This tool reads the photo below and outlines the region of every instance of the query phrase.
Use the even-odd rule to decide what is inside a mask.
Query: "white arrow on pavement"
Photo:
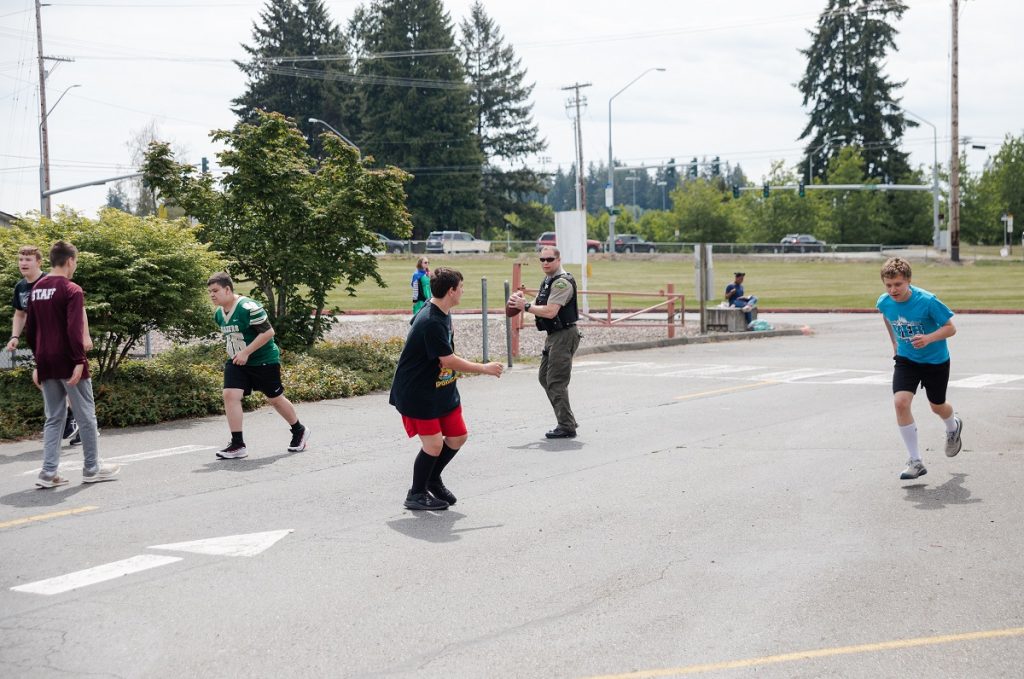
[[[134,573],[181,561],[182,558],[157,555],[139,555],[124,560],[106,564],[64,575],[10,588],[14,591],[45,595],[53,595],[118,578]]]
[[[293,528],[281,530],[221,537],[192,541],[152,546],[149,549],[154,549],[212,555],[239,557],[243,556],[247,557],[254,556],[266,550],[288,534],[293,532]]]

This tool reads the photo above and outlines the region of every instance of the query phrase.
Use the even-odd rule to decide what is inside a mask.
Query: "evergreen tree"
[[[439,0],[376,0],[357,14],[353,24],[361,34],[356,72],[360,79],[363,135],[363,146],[379,160],[401,167],[415,176],[408,186],[408,204],[414,226],[414,238],[424,238],[431,230],[458,229],[482,235],[481,170],[483,159],[475,134],[471,88],[466,83],[466,76],[456,48],[451,20]]]
[[[841,145],[832,146],[831,141],[841,138],[845,145],[858,145],[865,163],[867,177],[897,181],[909,172],[907,155],[898,149],[905,128],[917,124],[905,119],[895,99],[904,82],[894,83],[883,72],[887,51],[896,50],[895,39],[897,31],[889,22],[900,19],[908,6],[899,0],[828,0],[827,8],[820,14],[815,31],[808,31],[813,41],[809,48],[800,50],[807,58],[807,68],[798,86],[803,98],[803,105],[810,108],[809,120],[799,139],[808,139],[803,168],[811,159],[812,177],[824,177],[828,163],[825,157],[835,157]]]
[[[350,83],[350,58],[346,51],[346,43],[339,29],[331,20],[322,0],[267,0],[267,5],[260,15],[260,24],[253,22],[253,45],[241,45],[252,60],[234,62],[248,78],[246,91],[233,101],[233,111],[245,122],[256,123],[256,110],[281,113],[294,120],[307,139],[318,149],[318,135],[324,131],[308,120],[312,117],[320,119],[337,128],[350,139],[356,136],[352,108],[353,87]]]
[[[517,211],[517,205],[525,205],[525,197],[543,187],[540,175],[526,166],[526,159],[544,150],[547,145],[532,117],[532,104],[529,100],[534,84],[524,85],[526,72],[511,46],[506,44],[500,30],[486,13],[481,2],[477,0],[471,8],[469,17],[462,22],[460,47],[464,66],[471,86],[471,98],[474,109],[476,136],[486,164],[482,177],[482,194],[485,222],[489,225],[501,224],[501,218],[505,213]]]

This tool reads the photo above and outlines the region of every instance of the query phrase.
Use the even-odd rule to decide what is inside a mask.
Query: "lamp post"
[[[841,134],[827,137],[822,144],[813,151],[808,154],[808,168],[807,183],[809,186],[812,182],[812,160],[820,151],[828,146],[834,141],[845,140],[845,134]]]
[[[637,207],[636,196],[636,184],[638,180],[638,177],[635,170],[631,170],[631,175],[626,177],[625,181],[631,182],[632,186],[632,202],[634,217],[636,216]]]
[[[608,103],[608,185],[606,189],[606,206],[611,210],[614,206],[614,175],[612,145],[612,101],[636,82],[652,71],[664,72],[666,69],[662,67],[653,67],[645,70],[610,97]],[[616,216],[612,213],[609,218],[609,239],[608,252],[614,252],[615,227]]]
[[[934,124],[915,113],[908,110],[896,104],[903,112],[932,127],[933,129],[933,247],[938,248],[940,244],[939,213],[939,191],[938,176],[937,153],[937,128]]]
[[[50,109],[43,111],[39,126],[40,152],[40,212],[47,218],[51,217],[50,184],[48,131],[48,117],[57,106],[70,89],[81,87],[81,84],[73,84],[64,90]]]
[[[322,120],[311,117],[308,118],[308,122],[322,125],[327,128],[350,146],[355,149],[361,159],[361,152],[360,148],[331,125]]]
[[[658,181],[656,184],[662,188],[662,211],[666,211],[666,193],[667,181]]]

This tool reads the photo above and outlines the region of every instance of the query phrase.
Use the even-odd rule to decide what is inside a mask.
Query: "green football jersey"
[[[253,327],[269,320],[266,311],[259,303],[241,295],[226,320],[223,308],[219,306],[215,313],[215,320],[224,336],[228,356],[232,358],[252,342],[260,333]],[[265,365],[280,363],[280,352],[273,338],[249,356],[247,365]]]

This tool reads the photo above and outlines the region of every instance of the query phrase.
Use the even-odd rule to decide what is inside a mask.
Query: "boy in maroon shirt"
[[[33,380],[43,393],[46,421],[44,427],[44,462],[35,485],[46,489],[67,484],[69,480],[57,472],[60,459],[60,437],[65,415],[65,398],[70,402],[77,416],[84,453],[83,482],[90,483],[112,480],[119,471],[119,465],[100,465],[97,446],[97,426],[93,396],[82,332],[84,317],[84,295],[81,287],[70,281],[77,267],[77,249],[69,243],[58,241],[50,249],[51,272],[36,282],[31,291],[23,335],[33,349],[36,365],[33,371]]]

